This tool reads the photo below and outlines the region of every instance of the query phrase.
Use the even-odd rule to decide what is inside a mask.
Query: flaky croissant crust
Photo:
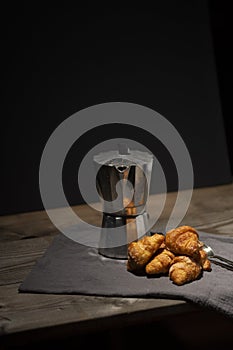
[[[165,244],[167,248],[171,250],[174,254],[193,256],[197,254],[198,254],[200,248],[199,237],[197,232],[193,227],[189,226],[182,226],[171,230],[166,233],[165,240]]]
[[[169,277],[175,284],[180,285],[196,280],[200,275],[202,271],[201,265],[194,259],[192,257],[186,256],[176,256],[173,260],[169,270]]]
[[[165,248],[160,248],[157,252],[153,259],[146,265],[145,269],[147,274],[156,274],[167,273],[169,270],[171,263],[175,256],[171,251]]]
[[[135,242],[135,241],[131,242],[128,246],[128,257],[127,268],[129,271],[133,271],[144,267],[159,248],[164,241],[164,236],[156,233],[157,234],[155,234],[151,236],[145,236],[139,240]]]

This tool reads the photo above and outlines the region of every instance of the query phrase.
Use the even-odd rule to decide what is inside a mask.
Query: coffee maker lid
[[[130,150],[127,145],[128,144],[123,143],[119,143],[121,144],[118,144],[118,150],[111,150],[106,152],[102,152],[97,155],[94,156],[94,161],[101,165],[116,166],[123,165],[127,166],[138,165],[144,165],[152,162],[153,158],[153,156],[151,153],[137,150]]]

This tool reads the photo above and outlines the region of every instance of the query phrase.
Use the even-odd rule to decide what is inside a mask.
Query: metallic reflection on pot
[[[137,239],[148,232],[148,215],[146,211],[146,204],[149,193],[150,182],[153,163],[153,155],[149,153],[136,150],[130,150],[126,144],[118,144],[118,150],[105,152],[99,154],[94,157],[94,162],[97,170],[96,181],[97,190],[103,205],[103,211],[102,228],[110,228],[101,232],[99,253],[107,257],[122,259],[127,259],[127,244],[132,241]],[[118,246],[118,241],[126,243]],[[115,228],[114,233],[111,232],[111,228]]]

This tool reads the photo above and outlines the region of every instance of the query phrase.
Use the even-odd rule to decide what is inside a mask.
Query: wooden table
[[[137,345],[137,335],[143,335],[149,340],[153,341],[155,334],[163,336],[169,335],[171,341],[187,346],[191,349],[196,347],[200,348],[210,341],[213,346],[232,344],[233,322],[222,315],[213,312],[179,300],[128,298],[98,297],[82,295],[62,295],[28,294],[18,293],[18,286],[30,271],[35,262],[46,250],[54,238],[59,232],[50,221],[45,211],[40,211],[0,217],[0,344],[4,350],[20,344],[27,348],[52,344],[58,346],[75,344],[75,349],[79,345],[88,346],[93,338],[104,348],[112,349],[129,347],[133,338]],[[200,188],[194,190],[190,206],[181,224],[188,224],[199,230],[217,234],[233,236],[233,183],[214,187]],[[96,223],[101,219],[99,215],[91,212],[86,205],[72,207],[79,215]],[[174,204],[176,193],[172,192],[167,195],[166,204],[160,220],[166,220]]]

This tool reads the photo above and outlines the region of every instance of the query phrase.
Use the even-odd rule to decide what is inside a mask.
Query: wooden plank
[[[191,221],[194,226],[199,229],[207,232],[220,234],[224,234],[232,236],[233,230],[233,184],[229,184],[227,185],[223,185],[212,187],[202,188],[194,190],[192,200],[189,208],[185,217],[184,221],[187,222]]]
[[[232,234],[233,202],[233,184],[229,184],[212,187],[202,188],[194,190],[191,202],[187,212],[181,224],[186,223],[209,232],[227,234]],[[32,237],[53,236],[57,234],[58,230],[51,222],[45,211],[25,213],[0,217],[0,242],[7,240],[19,240],[28,237]],[[72,207],[74,211],[78,213],[79,217],[91,224],[97,225],[101,225],[101,213],[94,210],[86,205]],[[160,218],[160,223],[166,221],[171,212],[177,196],[177,192],[168,193],[165,207]],[[156,207],[156,202],[159,201],[160,194],[151,196],[151,203]],[[62,219],[65,225],[69,225],[65,213]],[[53,210],[59,210],[59,214],[63,216],[63,212],[61,208]]]
[[[194,306],[183,301],[161,299],[137,298],[124,298],[102,297],[75,295],[57,295],[26,293],[17,293],[18,284],[7,285],[0,288],[0,324],[1,334],[6,334],[33,329],[42,328],[51,326],[91,320],[95,321],[96,319],[123,314],[129,315],[131,313],[141,311],[156,309],[158,318],[164,314],[190,311],[195,309]]]
[[[13,283],[22,282],[33,266],[38,258],[46,251],[47,247],[51,244],[53,237],[44,237],[40,238],[35,238],[27,239],[16,241],[5,242],[0,245],[0,285],[4,285]]]
[[[196,189],[193,192],[192,198],[187,212],[182,220],[181,219],[180,225],[189,225],[206,232],[226,235],[233,236],[233,184],[232,184]],[[156,231],[156,227],[163,226],[163,222],[166,224],[168,218],[171,213],[173,207],[176,199],[176,193],[168,193],[165,209],[153,229]],[[182,217],[182,213],[177,212],[177,217]],[[157,197],[153,196],[155,202],[156,198]]]
[[[46,236],[55,236],[59,231],[53,224],[45,211],[38,211],[34,212],[30,212],[4,216],[0,216],[0,241],[11,240],[18,240],[28,238],[32,238]],[[73,210],[78,213],[79,217],[84,219],[93,224],[101,224],[101,213],[84,204],[80,206],[74,206]],[[65,227],[71,224],[67,219],[65,210],[62,208],[52,209],[58,212]]]

